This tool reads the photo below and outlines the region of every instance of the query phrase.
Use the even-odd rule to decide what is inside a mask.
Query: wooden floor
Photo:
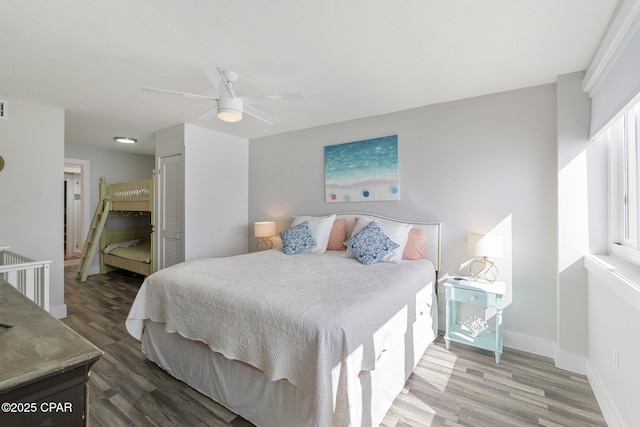
[[[500,364],[496,366],[493,353],[455,344],[447,351],[440,336],[428,349],[382,423],[383,427],[466,426],[606,426],[586,377],[555,368],[551,359],[505,348]],[[90,380],[90,425],[95,426],[253,426],[169,375],[143,357],[138,341],[126,333],[124,321],[142,280],[140,276],[124,273],[90,276],[84,284],[74,279],[75,267],[65,267],[65,299],[69,313],[65,323],[103,350],[105,355],[94,365]]]

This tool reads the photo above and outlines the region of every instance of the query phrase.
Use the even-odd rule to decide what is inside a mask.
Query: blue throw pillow
[[[345,245],[350,248],[355,256],[362,264],[369,265],[381,261],[384,256],[391,251],[399,247],[399,245],[388,238],[380,228],[376,221],[372,221],[359,232],[346,241]]]
[[[279,233],[282,240],[284,254],[291,255],[300,253],[316,245],[316,241],[313,239],[308,221],[301,223]]]

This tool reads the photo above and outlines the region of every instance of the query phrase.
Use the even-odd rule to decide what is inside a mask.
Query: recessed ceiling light
[[[137,142],[137,139],[129,137],[124,137],[120,136],[118,137],[114,137],[114,140],[121,143],[129,144],[133,144]]]

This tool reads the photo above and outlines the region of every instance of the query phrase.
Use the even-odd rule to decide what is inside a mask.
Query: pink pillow
[[[424,247],[425,243],[423,230],[418,228],[413,227],[409,230],[407,243],[405,247],[403,252],[402,259],[411,260],[421,259],[424,255]]]
[[[346,227],[347,223],[345,218],[334,220],[327,247],[327,250],[343,251],[346,250],[346,246],[342,243],[347,240],[346,233]]]

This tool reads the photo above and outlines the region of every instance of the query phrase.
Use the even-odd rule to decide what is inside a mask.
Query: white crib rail
[[[48,312],[49,310],[49,273],[51,261],[36,261],[7,250],[9,247],[0,247],[0,277],[10,283],[19,291]]]

